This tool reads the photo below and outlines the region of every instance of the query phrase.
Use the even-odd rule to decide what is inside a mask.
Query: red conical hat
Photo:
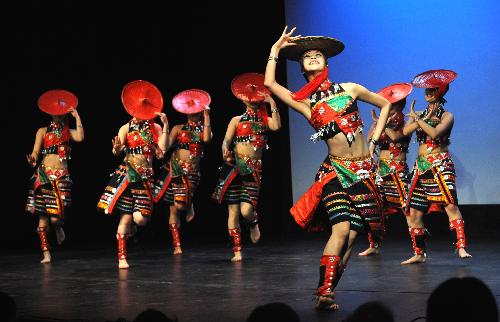
[[[144,80],[137,80],[129,83],[123,88],[121,96],[122,102],[126,110],[131,116],[144,120],[152,119],[156,116],[154,112],[161,112],[163,108],[163,101],[162,94],[156,86]]]
[[[260,102],[264,100],[264,98],[259,92],[265,93],[270,96],[271,92],[264,86],[264,75],[257,73],[245,73],[235,77],[231,83],[231,90],[234,95],[239,99],[244,101],[248,101],[253,103]]]
[[[450,70],[439,69],[437,70],[429,70],[425,72],[419,74],[412,79],[412,83],[415,87],[424,88],[432,88],[441,87],[447,85],[453,81],[457,77],[457,73]]]
[[[172,100],[172,104],[175,110],[181,113],[188,114],[195,114],[201,112],[211,103],[211,99],[210,95],[206,92],[202,90],[198,89],[188,89],[190,90],[185,90],[177,94]]]
[[[409,83],[395,83],[384,88],[379,91],[378,94],[382,96],[388,100],[389,102],[394,103],[399,101],[405,98],[411,93],[412,89],[412,85]]]
[[[44,112],[51,115],[63,115],[68,113],[70,108],[76,108],[78,104],[78,100],[76,96],[72,93],[65,90],[56,89],[47,91],[40,96],[38,100],[38,107]]]

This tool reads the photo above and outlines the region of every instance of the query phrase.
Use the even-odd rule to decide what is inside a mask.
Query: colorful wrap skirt
[[[64,220],[65,211],[67,207],[71,206],[71,195],[72,181],[69,175],[68,169],[53,169],[40,164],[36,169],[30,180],[26,207],[26,211],[31,214],[50,216],[54,216]]]
[[[384,214],[388,214],[401,213],[405,207],[405,199],[408,191],[409,179],[409,168],[405,160],[382,159],[378,159],[378,165],[376,182],[383,202],[384,210]]]
[[[191,162],[184,161],[172,156],[169,162],[164,165],[161,169],[158,178],[155,182],[153,190],[153,196],[154,202],[158,202],[162,199],[169,204],[174,204],[174,202],[182,203],[186,205],[190,205],[200,181],[200,175],[199,168]]]
[[[128,162],[123,161],[119,166],[110,176],[109,182],[100,198],[97,206],[98,210],[102,211],[106,214],[112,214],[114,210],[118,210],[122,214],[132,214],[139,211],[143,216],[151,216],[153,208],[153,197],[152,193],[153,177],[153,172],[152,168],[144,167]]]
[[[412,173],[412,177],[410,186],[406,201],[406,213],[409,213],[411,208],[426,212],[431,204],[445,205],[450,204],[458,205],[455,170],[454,164],[448,151],[439,153],[434,153],[423,156],[419,155],[415,163]]]
[[[375,181],[373,169],[374,163],[372,158],[341,158],[328,155],[318,171],[314,183],[310,188],[293,206],[290,211],[295,220],[301,227],[310,230],[317,230],[325,227],[317,227],[323,223],[316,214],[316,210],[320,203],[324,206],[330,226],[340,222],[349,221],[351,226],[351,230],[362,232],[383,230],[382,213],[381,209],[382,203]]]
[[[220,175],[214,192],[211,197],[220,204],[224,202],[228,204],[237,204],[243,202],[252,204],[254,208],[257,207],[261,183],[262,163],[261,159],[255,159],[246,156],[235,154],[235,163],[232,165],[225,163],[223,165],[220,169]]]

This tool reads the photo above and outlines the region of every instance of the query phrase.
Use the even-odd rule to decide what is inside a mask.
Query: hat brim
[[[172,99],[172,105],[174,109],[181,113],[186,114],[194,114],[204,111],[211,102],[211,98],[209,94],[205,91],[198,89],[191,89],[180,92]]]
[[[76,108],[78,104],[78,100],[75,94],[65,90],[56,89],[47,91],[40,96],[38,100],[38,107],[44,112],[51,115],[63,115],[68,113],[71,108]]]
[[[259,93],[263,93],[269,95],[271,94],[268,88],[264,86],[264,75],[257,73],[245,73],[237,76],[232,80],[231,85],[231,90],[233,94],[239,99],[243,101],[247,101],[253,103],[262,102],[265,98]]]
[[[153,84],[143,80],[137,80],[129,83],[122,89],[121,99],[126,111],[132,116],[144,120],[156,118],[155,112],[161,112],[163,108],[163,100],[162,95],[158,88]]]
[[[447,85],[453,81],[457,77],[457,73],[451,70],[437,69],[439,70],[429,70],[419,74],[415,76],[412,81],[412,85],[416,87],[423,88],[438,88]]]
[[[292,42],[296,45],[292,45],[281,49],[280,54],[281,55],[288,59],[296,61],[300,61],[303,53],[309,50],[319,50],[328,58],[335,56],[342,52],[345,48],[344,44],[340,41],[334,38],[322,36],[309,36],[305,37],[301,37]]]
[[[412,89],[412,85],[409,83],[397,83],[390,85],[382,89],[377,93],[387,99],[391,104],[395,103],[404,99],[411,93]]]

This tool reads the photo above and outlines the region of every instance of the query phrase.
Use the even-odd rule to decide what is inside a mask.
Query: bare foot
[[[259,242],[260,238],[261,237],[259,228],[258,224],[256,224],[252,227],[251,225],[250,228],[250,236],[252,243],[256,244],[257,243]]]
[[[195,215],[194,209],[192,204],[190,208],[187,212],[186,215],[186,222],[190,222],[194,219]]]
[[[327,310],[332,311],[337,310],[341,307],[339,305],[335,303],[333,297],[329,296],[318,296],[316,299],[316,306],[315,304],[316,309],[321,310]]]
[[[62,227],[60,226],[56,228],[55,231],[57,242],[60,246],[62,244],[65,239],[65,233]]]
[[[118,265],[120,269],[128,269],[130,267],[126,259],[123,259],[119,260],[119,265]]]
[[[242,257],[241,252],[236,252],[235,251],[234,256],[231,260],[233,262],[237,262],[242,261]]]
[[[380,253],[380,249],[378,248],[379,247],[375,248],[370,247],[365,250],[365,251],[358,253],[358,256],[367,256],[378,255]]]
[[[424,263],[426,260],[426,255],[415,255],[409,259],[400,263],[403,265],[410,264]]]
[[[458,253],[459,257],[463,259],[466,258],[470,258],[473,256],[471,255],[463,248],[459,248]]]
[[[51,261],[51,256],[49,251],[43,251],[43,259],[39,262],[44,264],[46,263],[50,263]]]
[[[182,254],[182,250],[180,246],[175,246],[177,247],[174,247],[173,255],[177,255]]]

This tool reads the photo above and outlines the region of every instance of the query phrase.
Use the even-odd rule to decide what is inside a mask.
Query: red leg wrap
[[[49,245],[47,237],[47,232],[46,227],[38,227],[37,230],[40,240],[41,250],[44,251],[48,251],[49,249]]]
[[[229,234],[231,238],[232,236],[231,240],[233,247],[233,251],[236,252],[240,252],[242,248],[241,243],[241,232],[240,228],[231,228],[233,229],[229,229]]]
[[[409,232],[411,237],[412,242],[412,246],[415,253],[415,255],[425,255],[426,251],[426,246],[425,239],[427,238],[428,234],[428,233],[427,229],[423,228],[409,228]]]
[[[340,257],[335,255],[322,255],[320,262],[320,277],[316,294],[318,296],[328,296],[333,298],[334,293],[333,290],[336,285],[337,285],[343,270]]]
[[[457,219],[455,220],[454,220],[449,223],[450,229],[451,231],[455,230],[456,234],[456,240],[455,245],[457,249],[457,250],[461,248],[466,248],[466,239],[464,227],[464,220],[462,219]]]
[[[119,260],[123,260],[127,258],[126,245],[126,235],[124,234],[117,233],[116,238],[117,236],[118,244],[118,258]]]
[[[385,233],[385,226],[383,221],[379,223],[371,223],[369,224],[370,228],[370,232],[368,234],[368,240],[370,244],[370,248],[377,248],[381,246],[381,244],[383,237]]]
[[[169,224],[169,228],[170,228],[173,240],[172,241],[174,247],[178,247],[182,245],[181,244],[179,230],[180,225],[176,223],[171,223],[173,224]]]
[[[368,234],[369,247],[372,248],[378,248],[380,245],[380,240],[374,236],[370,231]]]

